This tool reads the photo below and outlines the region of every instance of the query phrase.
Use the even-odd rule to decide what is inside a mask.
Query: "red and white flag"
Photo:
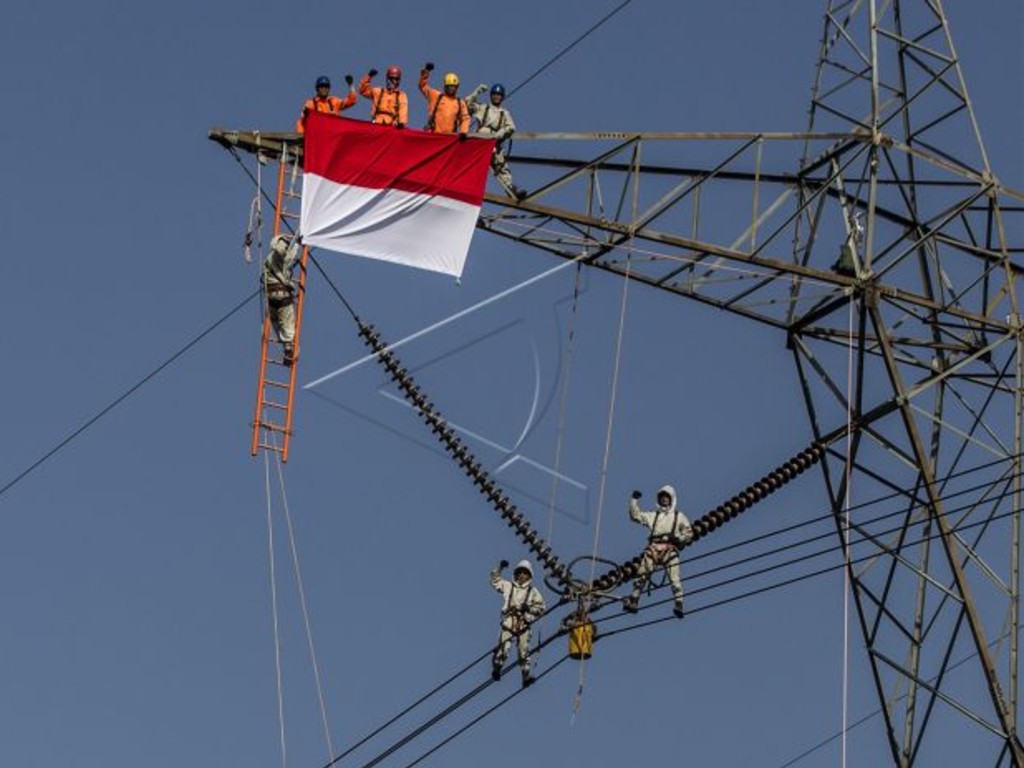
[[[480,139],[459,141],[457,136],[390,127],[312,112],[307,117],[304,145],[304,171],[300,230],[306,245],[408,265],[457,276],[461,275],[482,201],[495,141]]]

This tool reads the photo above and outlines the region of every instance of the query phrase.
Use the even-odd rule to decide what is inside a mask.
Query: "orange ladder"
[[[285,366],[283,348],[272,328],[265,295],[263,301],[264,311],[258,385],[251,449],[253,457],[263,450],[278,452],[283,462],[288,460],[293,418],[293,407],[299,354],[309,248],[303,245],[296,280],[294,359],[291,366]],[[279,165],[273,236],[280,234],[282,229],[293,231],[298,227],[301,193],[296,191],[296,184],[300,182],[299,161],[294,149],[285,144],[282,150]]]

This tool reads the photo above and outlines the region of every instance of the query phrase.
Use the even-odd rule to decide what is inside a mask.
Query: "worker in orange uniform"
[[[331,83],[329,78],[323,75],[317,78],[315,85],[316,95],[304,103],[301,114],[296,123],[296,129],[300,134],[304,133],[306,116],[311,112],[316,112],[337,115],[356,104],[357,98],[353,84],[355,79],[349,74],[344,77],[349,88],[349,92],[344,100],[330,94]]]
[[[444,75],[444,88],[443,92],[429,86],[430,74],[434,68],[433,63],[427,61],[420,73],[419,88],[427,102],[428,120],[424,130],[441,133],[457,133],[464,139],[468,133],[470,122],[469,110],[464,100],[457,96],[459,78],[455,73],[449,72]]]
[[[377,124],[404,128],[408,122],[408,108],[407,95],[400,88],[402,72],[398,66],[390,66],[386,73],[386,87],[371,87],[370,82],[379,72],[375,69],[370,69],[360,82],[359,87],[360,94],[371,101],[371,121]]]

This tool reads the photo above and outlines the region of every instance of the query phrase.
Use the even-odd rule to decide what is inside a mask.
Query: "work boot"
[[[526,189],[519,187],[513,186],[513,195],[517,201],[521,201],[529,195]]]
[[[623,611],[630,613],[637,613],[638,609],[638,598],[635,596],[630,596],[623,601]]]
[[[286,366],[292,366],[294,363],[294,345],[291,343],[283,343],[284,351],[283,364]]]
[[[524,688],[529,687],[533,683],[535,679],[530,672],[524,670],[522,673],[522,687]]]
[[[501,676],[502,669],[502,665],[496,661],[492,663],[491,679],[495,681],[499,681]]]
[[[684,612],[683,605],[681,600],[676,600],[674,604],[673,611],[676,618],[681,619],[684,617]]]

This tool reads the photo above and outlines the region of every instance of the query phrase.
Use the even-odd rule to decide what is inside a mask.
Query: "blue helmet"
[[[331,84],[329,79],[327,76],[321,75],[316,80],[315,86],[318,88],[323,86],[330,87]]]
[[[504,98],[505,94],[505,87],[500,83],[495,83],[490,90],[490,95],[498,95]]]

